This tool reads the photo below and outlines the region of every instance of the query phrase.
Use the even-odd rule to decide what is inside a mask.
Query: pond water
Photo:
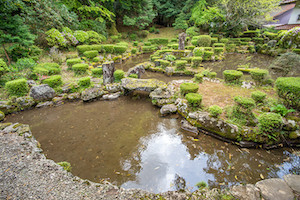
[[[100,101],[88,103],[75,102],[66,104],[58,107],[35,109],[7,116],[6,122],[18,122],[30,125],[33,134],[40,143],[47,158],[52,159],[56,162],[67,161],[71,163],[73,174],[82,178],[97,182],[106,179],[119,186],[126,188],[139,188],[155,192],[161,192],[179,189],[185,185],[190,190],[196,189],[195,185],[203,180],[213,187],[224,187],[240,183],[255,183],[263,178],[280,177],[289,173],[300,173],[300,158],[293,153],[293,149],[260,150],[256,149],[241,149],[234,145],[225,143],[206,135],[201,134],[196,138],[191,137],[188,133],[180,129],[180,120],[177,115],[168,118],[159,116],[159,109],[153,106],[148,98],[141,96],[126,96],[113,101]]]

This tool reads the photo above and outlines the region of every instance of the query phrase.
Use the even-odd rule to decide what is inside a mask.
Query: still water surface
[[[34,136],[41,144],[47,158],[52,159],[56,162],[67,161],[71,163],[73,174],[82,178],[97,182],[102,179],[106,179],[119,186],[126,188],[139,188],[155,192],[180,189],[180,185],[184,185],[191,190],[196,189],[195,184],[203,180],[213,187],[221,187],[241,183],[255,183],[263,178],[280,177],[289,173],[300,173],[300,158],[295,155],[293,149],[279,149],[270,151],[254,149],[242,149],[202,134],[197,138],[193,138],[186,132],[180,129],[180,120],[173,117],[168,118],[159,116],[159,109],[153,106],[149,99],[132,97],[122,97],[115,101],[98,101],[85,104],[80,102],[66,104],[58,107],[35,109],[8,116],[5,122],[18,122],[30,125]]]

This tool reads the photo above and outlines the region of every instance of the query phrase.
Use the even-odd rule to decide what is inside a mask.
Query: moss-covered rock
[[[128,91],[138,90],[143,91],[150,92],[154,90],[159,87],[166,87],[166,83],[163,82],[156,79],[137,79],[127,78],[123,78],[121,84],[124,89]]]

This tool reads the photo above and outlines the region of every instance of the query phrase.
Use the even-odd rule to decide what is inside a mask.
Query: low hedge
[[[187,62],[188,61],[182,60],[178,60],[175,62],[176,68],[177,70],[182,71],[180,70],[185,70],[185,69]]]
[[[118,54],[122,54],[126,52],[127,48],[126,46],[114,46],[114,53]]]
[[[214,42],[213,47],[225,47],[225,44],[223,43],[215,43]]]
[[[185,97],[187,100],[190,106],[195,107],[197,107],[201,106],[202,99],[202,95],[201,95],[197,93],[189,93],[185,95]]]
[[[218,42],[218,38],[216,37],[212,37],[211,40],[211,44],[214,44]]]
[[[102,45],[102,47],[105,53],[113,53],[114,51],[114,45],[106,44],[107,45]]]
[[[178,50],[179,46],[179,44],[172,44],[171,48],[175,50]]]
[[[276,113],[263,113],[258,117],[259,127],[260,132],[267,133],[272,134],[270,133],[279,132],[282,127],[283,123],[283,119],[282,119],[281,115],[280,115]]]
[[[137,50],[138,49],[135,48],[131,49],[131,53],[134,54],[138,53],[137,52]]]
[[[255,101],[253,99],[239,96],[235,96],[234,99],[234,100],[237,104],[239,106],[247,110],[250,110],[254,108],[255,106]]]
[[[89,65],[87,64],[76,64],[72,66],[72,69],[76,75],[83,74],[85,74],[89,67]]]
[[[223,71],[224,78],[226,83],[230,83],[237,84],[240,82],[240,79],[243,75],[243,73],[239,71],[233,70],[227,70]]]
[[[122,70],[116,70],[114,73],[115,82],[120,82],[123,77],[124,79],[125,74],[126,73]]]
[[[141,48],[143,53],[149,53],[154,52],[156,48],[153,46],[142,46]]]
[[[88,59],[92,59],[97,56],[98,56],[98,51],[96,50],[90,50],[92,51],[87,51],[83,53],[85,57],[90,58]]]
[[[266,94],[266,93],[259,91],[255,91],[251,93],[251,98],[255,100],[255,102],[260,103],[264,101],[267,95]]]
[[[159,62],[160,63],[160,67],[163,68],[164,68],[168,67],[171,63],[169,61],[161,59],[157,59],[159,60],[155,60],[155,62]]]
[[[215,53],[212,51],[204,51],[203,60],[208,61],[212,59],[212,55]]]
[[[224,48],[225,47],[215,47],[214,50],[215,53],[219,55],[220,54],[221,54],[225,51]]]
[[[203,47],[204,49],[204,51],[213,51],[213,48],[211,47]]]
[[[198,90],[199,89],[199,85],[195,83],[182,83],[180,86],[180,91],[183,96],[189,93],[196,93]]]
[[[90,45],[78,45],[76,48],[79,53],[81,54],[87,51],[88,51],[92,50],[92,46]]]
[[[294,108],[298,110],[300,110],[300,77],[280,77],[275,81],[275,85],[277,92],[278,96],[283,99],[286,105]]]
[[[72,59],[68,59],[66,62],[69,67],[74,66],[72,65],[78,64],[82,62],[81,58],[74,58]]]
[[[61,73],[61,71],[60,66],[56,63],[42,63],[38,64],[35,68],[34,66],[33,72],[41,75],[56,75]]]
[[[144,46],[151,46],[151,42],[144,42]]]
[[[200,57],[192,57],[191,62],[192,60],[192,67],[195,68],[199,67],[199,65],[200,65],[202,61],[202,57],[198,56]]]
[[[194,77],[194,81],[198,83],[202,83],[203,81],[203,76],[204,78],[203,74],[199,73],[197,74],[195,74]]]
[[[78,85],[82,88],[86,88],[90,86],[91,85],[91,81],[90,77],[83,77],[78,80]]]
[[[235,52],[236,48],[236,44],[227,44],[226,47],[226,51],[229,52]]]
[[[94,77],[101,77],[101,76],[103,73],[103,69],[101,68],[93,68],[95,69],[91,69],[92,75]]]
[[[94,57],[92,60],[93,62],[97,62],[96,63],[101,61],[102,60],[98,57]]]
[[[5,83],[5,88],[11,97],[12,96],[23,96],[27,94],[29,90],[28,84],[26,79],[16,79],[18,80],[9,81]]]
[[[216,78],[217,74],[216,72],[209,72],[207,75],[207,77],[212,79]]]
[[[251,77],[255,82],[258,85],[262,85],[268,74],[268,70],[260,69],[254,69],[250,71]]]
[[[211,44],[211,36],[207,35],[201,35],[198,37],[197,44],[199,47],[209,47]]]
[[[138,75],[136,74],[131,74],[127,77],[138,79]]]
[[[230,40],[226,38],[222,38],[220,41],[220,43],[222,43],[227,44],[229,41]]]
[[[205,50],[203,49],[205,48],[196,47],[195,49],[194,47],[193,54],[195,57],[199,57],[203,56]]]
[[[211,117],[218,118],[223,112],[222,108],[216,105],[213,105],[209,107],[209,112]]]
[[[52,76],[48,78],[43,80],[44,85],[45,84],[48,84],[50,87],[55,88],[56,88],[62,85],[63,84],[62,79],[63,78],[59,75],[55,75],[53,76]]]
[[[162,45],[167,45],[169,42],[167,38],[155,38],[147,40],[153,44]]]

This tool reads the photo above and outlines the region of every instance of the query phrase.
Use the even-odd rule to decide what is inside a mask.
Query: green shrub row
[[[95,69],[91,69],[92,75],[92,76],[97,77],[101,77],[101,76],[103,73],[103,69],[101,68],[93,68]]]
[[[180,86],[180,91],[183,96],[184,96],[189,93],[197,93],[198,89],[199,89],[199,85],[194,83],[182,83]]]
[[[239,71],[233,70],[227,70],[223,71],[224,78],[226,83],[231,83],[236,84],[240,83],[240,79],[243,75],[243,73]]]
[[[175,62],[176,68],[179,72],[180,71],[185,70],[185,69],[187,62],[186,60],[178,60]]]
[[[87,64],[76,64],[72,66],[72,70],[74,71],[75,75],[85,74],[87,71],[89,67],[89,65]]]
[[[78,85],[82,88],[87,88],[91,85],[91,81],[90,77],[83,77],[78,80]]]

